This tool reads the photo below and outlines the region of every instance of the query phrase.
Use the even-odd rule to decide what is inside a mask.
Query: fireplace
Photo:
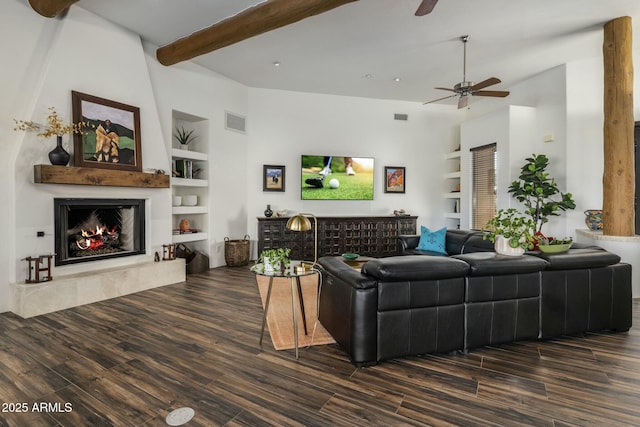
[[[55,265],[57,266],[141,254],[145,253],[145,199],[121,199],[55,198],[54,202]]]

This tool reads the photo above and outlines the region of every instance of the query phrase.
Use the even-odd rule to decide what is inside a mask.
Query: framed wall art
[[[385,187],[384,193],[405,193],[406,175],[405,167],[387,166],[384,167]]]
[[[270,191],[285,192],[285,166],[267,165],[263,165],[263,191]]]
[[[140,115],[139,108],[110,100],[78,92],[72,91],[73,121],[85,123],[82,134],[74,134],[74,158],[75,166],[135,171],[142,172],[140,125]]]

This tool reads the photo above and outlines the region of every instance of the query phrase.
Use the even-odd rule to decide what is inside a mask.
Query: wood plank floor
[[[189,277],[186,282],[25,320],[9,313],[0,314],[0,426],[164,426],[167,413],[182,406],[194,407],[196,414],[189,426],[311,425],[370,426],[428,425],[483,426],[640,426],[640,328],[617,334],[597,334],[476,349],[467,354],[449,354],[406,358],[363,369],[355,368],[336,344],[302,349],[297,362],[293,350],[275,351],[267,337],[262,349],[258,347],[262,310],[255,278],[247,269],[222,267]],[[640,324],[640,299],[634,303],[634,324]]]

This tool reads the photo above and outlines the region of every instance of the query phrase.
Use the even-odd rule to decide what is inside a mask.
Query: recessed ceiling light
[[[362,77],[369,79],[370,79],[374,76],[371,74],[366,74]]]
[[[279,61],[274,61],[273,64],[275,67],[279,67],[281,65]]]
[[[394,80],[396,82],[400,82],[401,80],[401,78],[399,77],[395,77]]]

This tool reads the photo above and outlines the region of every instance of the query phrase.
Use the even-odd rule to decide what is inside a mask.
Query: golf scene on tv
[[[374,178],[374,159],[365,157],[322,156],[308,155],[302,155],[301,164],[301,200],[373,200]]]

